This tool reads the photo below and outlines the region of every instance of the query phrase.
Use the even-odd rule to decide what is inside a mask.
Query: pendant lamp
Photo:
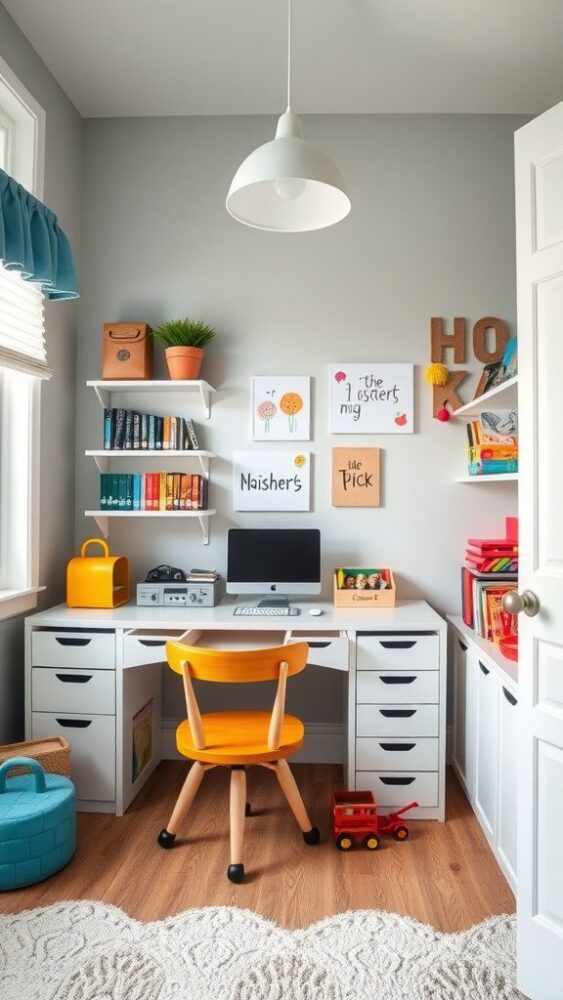
[[[301,119],[291,110],[291,72],[292,0],[288,0],[287,108],[279,118],[274,139],[251,152],[238,169],[231,184],[226,201],[227,210],[237,221],[255,228],[277,232],[300,232],[321,229],[337,223],[348,215],[351,205],[340,172],[326,153],[318,146],[304,139]]]

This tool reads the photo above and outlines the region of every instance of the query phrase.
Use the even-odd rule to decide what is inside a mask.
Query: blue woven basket
[[[76,843],[75,792],[73,783],[66,777],[45,773],[40,763],[32,758],[14,757],[0,765],[0,890],[19,888],[45,879],[65,866],[74,854]],[[30,768],[31,774],[7,778],[8,772],[17,765]]]

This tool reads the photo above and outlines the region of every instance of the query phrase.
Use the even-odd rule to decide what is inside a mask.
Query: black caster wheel
[[[251,804],[251,803],[247,801],[245,805],[245,817],[249,817],[252,815]]]
[[[161,847],[165,849],[169,849],[173,847],[175,842],[176,836],[175,834],[169,833],[166,829],[162,829],[158,836],[158,843]]]
[[[315,845],[319,843],[320,839],[320,833],[317,827],[312,827],[309,831],[303,832],[303,836],[304,842],[308,845]]]
[[[241,883],[244,877],[244,864],[230,864],[228,868],[227,873],[228,879],[232,882],[236,884]]]

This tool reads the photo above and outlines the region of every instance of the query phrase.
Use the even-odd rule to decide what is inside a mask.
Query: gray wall
[[[64,598],[64,570],[74,543],[72,519],[69,515],[74,499],[75,396],[76,330],[77,304],[64,303],[47,306],[46,332],[48,359],[55,373],[51,382],[43,384],[41,415],[41,498],[40,582],[48,587],[40,596],[39,608],[55,604]],[[44,200],[56,213],[71,242],[77,264],[81,218],[83,125],[80,116],[0,3],[0,54],[46,112],[46,136]],[[0,623],[0,743],[23,738],[23,618],[17,617]]]
[[[193,407],[203,444],[221,456],[213,466],[212,502],[219,514],[211,522],[211,544],[206,550],[192,522],[114,522],[112,549],[130,556],[135,581],[157,562],[225,568],[225,530],[231,525],[320,526],[323,536],[323,570],[327,594],[331,571],[337,564],[374,562],[395,568],[400,596],[422,596],[443,613],[459,609],[459,570],[467,535],[500,532],[504,516],[516,511],[516,491],[512,485],[457,485],[453,479],[464,463],[465,431],[455,420],[445,425],[432,419],[430,390],[422,380],[422,368],[429,360],[429,317],[463,315],[472,323],[484,315],[501,315],[515,328],[515,288],[513,182],[513,132],[524,120],[505,116],[398,116],[329,116],[306,119],[307,134],[333,155],[348,182],[353,208],[348,220],[329,230],[302,236],[259,233],[233,222],[224,209],[224,197],[233,173],[248,151],[271,136],[274,121],[259,117],[92,120],[86,122],[83,269],[77,377],[77,543],[97,529],[83,518],[84,509],[97,504],[98,478],[83,449],[101,445],[100,409],[84,381],[100,375],[100,334],[102,322],[139,319],[152,323],[187,313],[215,324],[220,336],[206,358],[203,375],[220,390],[208,424]],[[265,447],[248,443],[248,392],[250,375],[275,372],[313,375],[314,419],[314,507],[309,515],[236,514],[231,507],[231,456],[236,447]],[[409,436],[331,438],[327,432],[327,364],[361,360],[416,363],[416,434]],[[379,510],[334,510],[330,504],[330,445],[378,443],[383,449],[383,505]],[[295,696],[307,721],[327,722],[340,720],[340,677],[306,672]],[[178,693],[170,676],[165,691],[165,714],[177,715]],[[468,361],[476,374],[464,390],[467,400],[474,391],[480,364]]]

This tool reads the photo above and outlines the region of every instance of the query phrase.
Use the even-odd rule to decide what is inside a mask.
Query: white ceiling
[[[294,0],[294,108],[306,113],[411,112],[539,113],[563,98],[563,0]],[[277,113],[284,108],[285,85],[286,0],[3,0],[4,4],[83,116]]]

